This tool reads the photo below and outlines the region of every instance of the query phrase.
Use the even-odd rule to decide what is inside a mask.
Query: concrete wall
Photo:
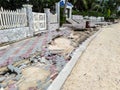
[[[85,19],[84,18],[83,16],[79,15],[72,15],[72,19],[81,20]]]
[[[22,6],[26,9],[25,12],[26,10],[27,20],[27,25],[28,23],[27,27],[23,27],[15,28],[8,29],[0,30],[0,44],[3,43],[8,42],[12,42],[20,40],[30,36],[33,36],[35,33],[35,31],[33,27],[34,27],[33,24],[34,26],[33,20],[32,5],[24,5]],[[46,19],[47,23],[47,30],[55,30],[59,28],[59,7],[58,2],[56,5],[57,21],[56,23],[51,23],[50,20],[50,9],[48,8],[45,9],[46,17],[47,21]]]
[[[51,23],[49,27],[50,27],[49,30],[52,30],[50,31],[55,30],[59,28],[59,23]]]
[[[7,42],[11,42],[23,39],[29,36],[31,36],[29,31],[29,27],[22,27],[20,28],[16,28],[8,29],[0,30],[0,44],[3,43]]]

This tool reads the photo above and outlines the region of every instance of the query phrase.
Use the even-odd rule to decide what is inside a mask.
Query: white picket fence
[[[0,11],[0,29],[14,28],[23,26],[27,26],[27,22],[26,9],[25,8],[19,9],[18,9],[15,11],[7,10],[3,10],[3,8],[1,8]]]
[[[44,13],[37,13],[33,12],[33,17],[34,29],[35,31],[44,30],[46,29],[46,14]]]
[[[54,14],[50,13],[50,23],[57,23],[57,14]]]

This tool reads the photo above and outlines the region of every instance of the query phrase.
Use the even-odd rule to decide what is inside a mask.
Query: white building
[[[71,18],[72,16],[72,11],[73,5],[71,3],[67,2],[67,7],[66,7],[67,9],[66,13],[67,11],[67,18]],[[60,7],[64,7],[65,4],[65,0],[60,0],[59,4],[60,2]]]

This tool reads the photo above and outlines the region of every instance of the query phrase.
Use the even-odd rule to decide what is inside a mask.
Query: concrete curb
[[[86,49],[87,47],[90,43],[102,30],[101,29],[98,31],[93,35],[89,38],[87,39],[81,44],[79,46],[75,51],[73,54],[72,58],[71,59],[62,70],[56,78],[48,88],[47,90],[60,90],[62,86],[66,80],[68,76],[69,76],[73,68],[77,62],[79,58]]]
[[[0,50],[2,50],[7,48],[11,45],[8,45],[0,47]]]

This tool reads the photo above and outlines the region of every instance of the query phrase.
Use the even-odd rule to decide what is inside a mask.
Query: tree
[[[46,7],[48,7],[52,9],[55,5],[55,3],[59,1],[60,0],[29,0],[29,4],[32,4],[33,6],[33,11],[39,12],[43,12],[43,9]],[[5,9],[15,10],[16,9],[21,8],[23,4],[27,4],[28,3],[27,0],[0,0],[0,7],[3,7]]]

